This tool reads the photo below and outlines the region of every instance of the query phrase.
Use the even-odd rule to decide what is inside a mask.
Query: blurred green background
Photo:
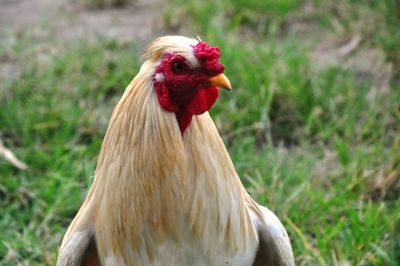
[[[274,211],[281,219],[289,233],[298,265],[400,265],[400,2],[396,0],[347,0],[327,1],[309,0],[245,1],[151,0],[77,0],[73,1],[21,0],[0,2],[0,141],[28,166],[26,170],[0,156],[0,265],[54,265],[60,241],[91,183],[100,146],[112,109],[141,64],[141,54],[146,44],[156,36],[168,34],[181,34],[202,39],[221,48],[223,62],[234,89],[232,93],[223,93],[211,113],[221,133],[243,182],[254,197]]]

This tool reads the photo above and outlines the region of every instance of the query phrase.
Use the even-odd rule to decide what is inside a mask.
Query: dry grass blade
[[[339,46],[338,53],[339,55],[343,57],[349,54],[356,49],[360,44],[362,40],[362,39],[361,35],[357,34],[358,35],[355,35],[346,43],[340,47]]]
[[[22,170],[26,170],[28,167],[25,163],[21,161],[16,157],[12,151],[5,147],[1,139],[0,140],[0,156],[17,168]]]
[[[389,166],[381,170],[373,181],[372,187],[371,194],[374,198],[379,198],[384,199],[389,197],[389,199],[391,195],[398,194],[396,193],[400,188],[400,174],[399,170]]]

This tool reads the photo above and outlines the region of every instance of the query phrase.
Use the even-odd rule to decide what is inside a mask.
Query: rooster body
[[[255,203],[243,187],[221,138],[208,112],[218,96],[216,85],[229,88],[228,82],[222,74],[223,66],[218,63],[219,50],[196,40],[177,36],[166,36],[158,39],[149,46],[145,55],[146,61],[128,87],[114,110],[101,148],[93,184],[83,204],[64,237],[58,259],[58,265],[242,265],[294,265],[290,242],[285,230],[275,215],[267,209]]]

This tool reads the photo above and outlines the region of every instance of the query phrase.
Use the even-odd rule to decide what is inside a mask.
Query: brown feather
[[[82,266],[100,266],[100,260],[98,256],[97,248],[94,239],[93,239],[90,244],[87,251],[86,251],[82,262]]]

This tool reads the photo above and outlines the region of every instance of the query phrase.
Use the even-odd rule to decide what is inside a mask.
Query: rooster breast
[[[217,130],[208,113],[194,117],[192,125],[183,141],[183,153],[187,159],[184,164],[183,171],[170,172],[162,181],[160,195],[169,194],[168,198],[161,202],[161,216],[166,224],[163,232],[159,233],[148,223],[144,221],[138,248],[126,247],[123,259],[117,254],[113,254],[111,246],[108,250],[100,249],[100,257],[104,258],[105,265],[199,265],[220,265],[249,266],[253,264],[258,247],[258,241],[255,225],[251,220],[254,215],[247,205],[247,194],[242,186]],[[96,228],[96,237],[102,243],[108,242],[109,235],[102,235],[103,230]],[[99,219],[106,216],[100,215]],[[102,244],[102,248],[108,245]]]
[[[169,265],[184,266],[190,265],[195,266],[229,265],[234,266],[249,266],[253,264],[257,249],[257,242],[252,243],[252,247],[245,250],[241,248],[238,249],[235,254],[226,253],[223,247],[223,243],[218,242],[217,238],[215,244],[205,249],[203,241],[198,241],[180,239],[184,244],[179,244],[175,239],[165,239],[167,240],[156,248],[156,255],[153,259],[148,257],[142,249],[142,256],[137,257],[134,263],[130,262],[126,264],[113,255],[107,256],[104,262],[106,266],[119,266],[132,265],[165,266]],[[186,231],[182,227],[181,231]],[[182,234],[187,234],[187,230],[186,232]]]

